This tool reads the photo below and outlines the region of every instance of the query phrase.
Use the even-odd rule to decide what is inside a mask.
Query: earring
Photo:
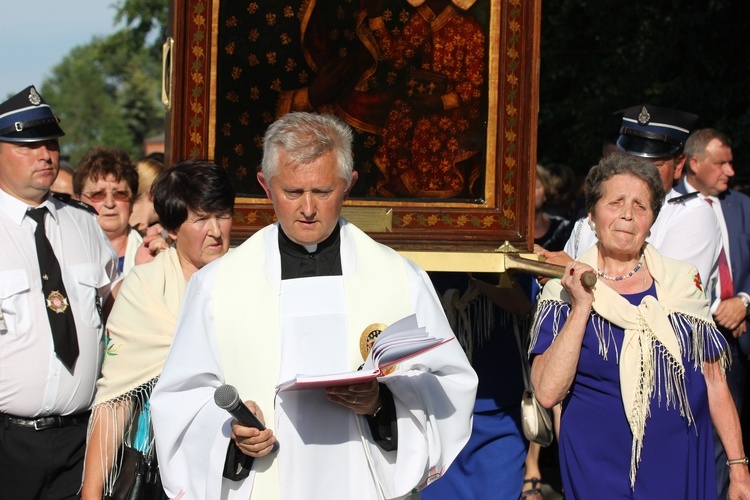
[[[594,232],[596,232],[596,226],[594,221],[590,220],[588,222],[590,229]]]

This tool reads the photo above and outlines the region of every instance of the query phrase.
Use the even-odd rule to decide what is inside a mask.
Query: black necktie
[[[60,266],[52,247],[45,233],[45,215],[47,211],[46,206],[27,211],[27,215],[36,222],[35,239],[38,259],[42,281],[42,290],[44,295],[48,317],[52,333],[55,352],[65,366],[72,371],[79,354],[79,349],[76,328],[72,311],[68,302],[67,295],[62,278]]]

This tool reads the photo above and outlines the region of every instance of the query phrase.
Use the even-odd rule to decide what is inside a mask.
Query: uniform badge
[[[49,294],[46,300],[47,307],[53,311],[57,313],[64,313],[67,309],[69,304],[67,298],[58,291],[54,291]]]
[[[365,328],[360,337],[360,350],[363,360],[366,360],[370,352],[375,341],[379,335],[387,326],[387,325],[379,323],[374,323]]]
[[[41,97],[37,92],[34,87],[31,87],[30,92],[28,98],[31,104],[35,106],[39,105],[41,102]]]
[[[651,117],[646,107],[647,106],[643,106],[641,111],[638,116],[638,123],[642,125],[644,125],[648,124],[651,118]]]

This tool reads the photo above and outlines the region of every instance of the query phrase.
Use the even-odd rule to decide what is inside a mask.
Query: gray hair
[[[598,164],[591,168],[585,180],[585,205],[587,213],[593,213],[595,206],[604,194],[603,183],[617,175],[631,175],[645,182],[651,194],[651,207],[656,221],[666,195],[661,178],[657,169],[652,162],[644,158],[633,156],[626,153],[617,151],[612,153],[600,160]]]
[[[262,171],[268,183],[278,172],[280,158],[282,151],[287,154],[291,163],[298,164],[310,164],[328,152],[332,152],[336,155],[340,176],[350,186],[353,175],[353,160],[352,151],[353,133],[350,127],[340,119],[332,115],[301,112],[287,113],[272,124],[264,134],[263,145]]]

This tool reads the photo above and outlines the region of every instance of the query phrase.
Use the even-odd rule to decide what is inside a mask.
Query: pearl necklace
[[[630,277],[634,275],[642,266],[644,258],[644,254],[642,253],[638,262],[634,269],[627,274],[622,276],[612,277],[606,274],[599,269],[597,269],[597,274],[601,277],[607,280],[612,281],[621,281]]]

